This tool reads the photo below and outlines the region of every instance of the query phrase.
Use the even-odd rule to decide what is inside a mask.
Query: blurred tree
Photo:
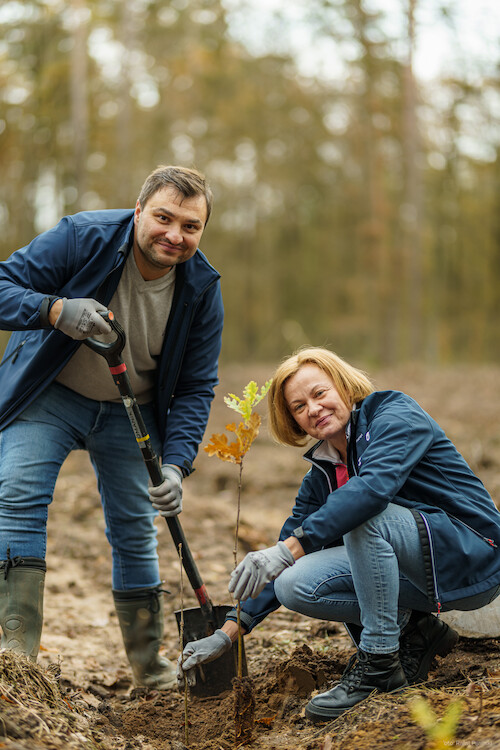
[[[414,71],[414,58],[416,43],[416,18],[417,0],[407,0],[406,14],[407,18],[407,54],[403,66],[402,84],[403,92],[403,116],[402,151],[404,167],[404,185],[400,210],[401,238],[406,270],[405,278],[406,316],[406,325],[408,345],[404,356],[418,361],[423,354],[422,347],[423,319],[422,296],[423,279],[422,236],[423,227],[421,169],[423,161],[418,119],[418,97]]]
[[[340,243],[337,261],[343,264],[338,284],[344,287],[342,308],[330,312],[330,338],[346,347],[346,334],[354,345],[363,350],[365,358],[380,361],[393,361],[399,354],[400,322],[405,296],[401,289],[404,277],[402,249],[395,241],[398,232],[399,208],[404,181],[404,171],[401,167],[402,144],[403,90],[402,67],[391,52],[391,41],[384,29],[382,12],[372,10],[361,0],[321,0],[308,5],[318,33],[331,41],[330,49],[332,54],[346,46],[344,75],[325,98],[324,109],[333,129],[338,158],[336,180],[340,185],[335,240]]]
[[[87,76],[88,67],[87,42],[88,9],[84,0],[72,0],[71,7],[70,27],[71,33],[70,81],[71,101],[71,123],[73,146],[73,180],[77,195],[74,205],[75,210],[81,209],[81,201],[86,191],[87,162],[88,154],[88,110],[87,91],[88,87]]]
[[[58,45],[62,37],[59,18],[56,11],[42,2],[34,0],[23,5],[11,3],[13,16],[3,23],[1,68],[2,86],[2,118],[4,129],[0,142],[0,154],[3,166],[3,179],[0,185],[0,199],[2,206],[2,244],[5,249],[27,241],[36,230],[36,218],[37,188],[40,183],[51,183],[53,161],[58,150],[57,137],[57,112],[61,104],[61,96],[68,87],[59,85],[66,79],[66,72],[56,62]]]

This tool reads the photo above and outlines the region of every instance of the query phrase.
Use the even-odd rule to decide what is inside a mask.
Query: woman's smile
[[[346,445],[345,428],[350,418],[350,408],[345,404],[337,390],[330,376],[314,364],[305,364],[287,381],[284,387],[284,393],[290,412],[295,420],[304,431],[313,438],[331,441],[334,446],[342,452]]]

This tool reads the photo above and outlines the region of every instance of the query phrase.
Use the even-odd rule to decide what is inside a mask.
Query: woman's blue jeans
[[[343,546],[326,549],[302,557],[275,580],[275,590],[278,600],[289,609],[314,618],[363,625],[360,647],[370,653],[390,653],[398,650],[401,629],[407,624],[412,610],[431,612],[437,610],[434,602],[427,597],[423,556],[416,521],[409,509],[390,503],[384,511],[345,535]],[[473,597],[460,601],[460,609],[473,609],[475,602]],[[475,606],[481,606],[488,602],[482,601]]]
[[[155,519],[156,513],[148,499],[148,474],[123,404],[90,400],[54,382],[10,425],[0,432],[0,560],[6,560],[8,547],[12,556],[30,556],[45,559],[46,551],[48,507],[53,498],[54,487],[62,464],[72,449],[87,449],[96,474],[105,520],[105,532],[112,549],[112,586],[119,591],[160,585]],[[159,452],[160,442],[152,406],[141,406],[141,413],[147,426],[155,451]],[[85,537],[82,529],[81,544],[85,547]]]

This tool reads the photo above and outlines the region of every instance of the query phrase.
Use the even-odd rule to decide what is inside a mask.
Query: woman
[[[241,620],[246,633],[281,604],[308,617],[344,622],[357,645],[357,653],[338,684],[327,692],[313,697],[306,707],[306,717],[319,722],[339,716],[375,691],[392,692],[426,679],[433,656],[447,654],[459,639],[456,633],[432,612],[478,609],[493,600],[500,591],[500,515],[487,491],[436,422],[410,397],[398,391],[375,391],[367,376],[324,348],[306,348],[285,360],[277,369],[268,397],[270,430],[274,437],[284,445],[301,446],[311,437],[317,441],[304,457],[312,464],[302,483],[292,513],[283,526],[278,543],[269,549],[248,553],[233,572],[228,589],[242,602]],[[192,681],[195,665],[218,657],[237,637],[235,611],[230,612],[224,626],[212,636],[187,645],[179,661],[178,679]]]

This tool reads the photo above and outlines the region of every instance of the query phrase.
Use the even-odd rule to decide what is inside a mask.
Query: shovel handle
[[[110,325],[117,338],[109,342],[100,341],[91,337],[84,339],[84,343],[91,349],[105,358],[109,367],[118,366],[122,363],[121,355],[125,345],[126,339],[124,330],[115,319],[112,311],[108,310],[98,312]]]
[[[118,388],[150,478],[153,486],[159,486],[164,480],[159,461],[154,451],[148,432],[131,386],[126,366],[121,356],[126,340],[124,330],[115,319],[111,311],[105,311],[102,315],[110,324],[117,337],[114,341],[107,343],[91,338],[84,339],[84,343],[91,349],[105,358],[107,362],[114,381]],[[217,626],[215,620],[212,603],[192,555],[179,519],[175,516],[165,519],[177,551],[182,560],[183,567],[199,603],[204,617],[213,632]]]

